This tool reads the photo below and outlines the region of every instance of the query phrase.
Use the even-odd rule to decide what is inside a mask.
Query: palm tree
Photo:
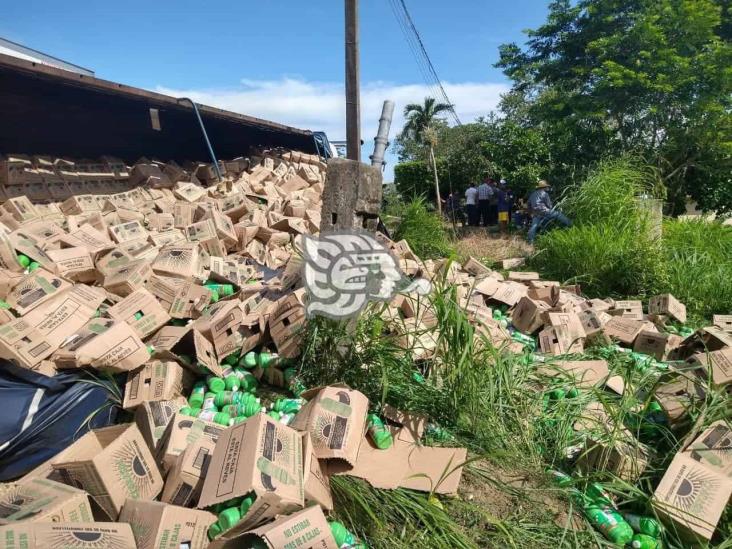
[[[429,156],[429,161],[433,169],[436,197],[436,205],[438,214],[441,214],[441,205],[439,185],[436,163],[434,152],[434,146],[436,142],[436,134],[434,130],[434,123],[439,117],[438,115],[451,109],[452,105],[441,103],[437,103],[435,98],[430,97],[426,97],[423,104],[409,104],[405,106],[404,113],[406,121],[403,131],[403,135],[411,138],[428,148]]]

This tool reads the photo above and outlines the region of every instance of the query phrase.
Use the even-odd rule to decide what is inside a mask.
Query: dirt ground
[[[480,260],[495,262],[510,258],[526,257],[533,253],[533,247],[527,243],[523,234],[510,234],[490,233],[486,228],[472,227],[458,227],[457,234],[456,246],[460,259],[464,261],[467,257],[472,256]]]

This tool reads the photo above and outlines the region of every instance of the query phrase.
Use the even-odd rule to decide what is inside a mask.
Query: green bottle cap
[[[236,366],[238,362],[240,357],[238,352],[236,352],[231,354],[224,358],[223,363],[224,363],[230,366]]]
[[[568,390],[566,394],[566,398],[575,398],[579,397],[580,393],[580,391],[575,387],[573,387]]]
[[[33,261],[29,264],[28,268],[29,272],[32,272],[40,268],[40,264],[34,261]]]
[[[557,388],[550,391],[549,391],[548,395],[551,400],[559,400],[563,399],[566,395],[566,393],[564,389],[560,388]]]
[[[218,516],[218,521],[223,531],[229,530],[234,526],[240,521],[242,517],[240,511],[238,507],[230,507],[220,512]]]
[[[226,387],[226,383],[223,379],[213,376],[209,376],[207,380],[208,385],[210,390],[215,393],[219,393],[225,391]]]
[[[241,382],[239,377],[232,373],[232,374],[226,376],[225,381],[225,387],[227,391],[238,391],[241,387]]]
[[[30,266],[31,260],[29,257],[23,254],[17,254],[17,259],[20,265],[24,268],[26,268]]]

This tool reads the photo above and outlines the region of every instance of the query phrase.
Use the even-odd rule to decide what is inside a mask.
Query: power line
[[[439,96],[442,102],[450,105],[450,113],[454,121],[458,125],[462,125],[452,103],[446,93],[433,64],[427,52],[421,37],[412,19],[404,0],[390,0],[392,6],[392,10],[401,28],[405,38],[426,83],[433,95]]]

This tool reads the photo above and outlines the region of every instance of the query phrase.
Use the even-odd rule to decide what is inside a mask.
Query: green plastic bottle
[[[567,394],[565,390],[561,388],[556,388],[554,389],[549,391],[547,394],[550,400],[556,401],[561,400],[566,397],[566,393]]]
[[[242,368],[235,368],[234,371],[237,376],[239,380],[240,386],[240,390],[248,392],[254,392],[258,387],[259,383],[256,377],[250,372]]]
[[[223,359],[223,363],[233,367],[237,365],[240,358],[240,354],[238,351],[228,355]]]
[[[223,531],[223,530],[217,521],[210,525],[208,529],[208,535],[210,540],[213,540],[220,535]]]
[[[229,414],[221,412],[217,412],[213,410],[201,410],[196,417],[199,419],[216,423],[223,426],[230,426],[232,423],[231,417]]]
[[[24,268],[28,268],[31,263],[31,259],[27,256],[23,254],[17,254],[17,259],[19,264]]]
[[[209,388],[211,392],[220,393],[226,390],[226,383],[224,379],[211,375],[207,376],[207,383]]]
[[[237,404],[242,400],[244,393],[239,392],[227,391],[222,391],[218,393],[217,392],[215,397],[214,402],[217,407],[221,408],[228,405]]]
[[[258,366],[265,369],[272,366],[277,366],[280,361],[280,356],[276,353],[270,353],[266,351],[262,351],[257,358],[257,362]]]
[[[206,392],[204,400],[201,406],[202,409],[207,410],[217,410],[217,407],[215,403],[215,399],[217,394],[212,392]]]
[[[37,262],[33,261],[29,264],[28,268],[29,272],[33,272],[39,268],[40,268],[40,264]]]
[[[297,374],[297,370],[294,368],[288,368],[284,370],[284,374],[285,382],[295,397],[299,397],[307,389],[304,385],[300,380]]]
[[[236,507],[229,507],[221,511],[218,515],[218,521],[223,531],[227,531],[233,527],[241,520],[242,516],[239,507],[235,506]]]
[[[592,504],[598,505],[600,506],[614,508],[613,500],[601,484],[595,482],[588,485],[585,491],[585,494]]]
[[[194,410],[200,410],[200,408],[194,408],[187,406],[183,406],[185,407],[180,408],[178,412],[179,413],[186,416],[195,417],[197,413],[198,412],[194,412]]]
[[[592,525],[604,535],[609,540],[619,545],[625,545],[633,538],[633,530],[617,511],[611,508],[604,507],[591,504],[583,509],[585,515]]]
[[[367,418],[368,432],[375,445],[380,449],[385,450],[391,447],[393,442],[392,436],[389,430],[385,426],[382,420],[375,414],[368,414]]]
[[[641,516],[636,514],[627,513],[623,515],[627,523],[628,522],[635,532],[656,538],[660,537],[661,531],[661,527],[658,521],[653,518]]]
[[[250,351],[241,358],[239,362],[239,366],[249,369],[253,369],[257,367],[257,355],[254,351]]]
[[[634,549],[660,549],[662,543],[657,539],[655,537],[644,534],[635,534],[632,538],[630,542],[630,547]]]
[[[566,396],[566,398],[576,398],[580,396],[580,391],[576,387],[572,387],[567,391]]]
[[[272,410],[267,413],[269,417],[279,422],[282,416],[281,412],[275,411],[276,410]]]
[[[297,413],[305,402],[304,399],[299,398],[291,399],[287,398],[283,398],[275,401],[273,405],[272,404],[272,409],[283,413]]]
[[[210,296],[211,294],[210,303],[216,303],[218,302],[220,298],[219,293],[215,290],[210,290]]]
[[[238,413],[240,417],[248,418],[260,413],[263,409],[258,399],[252,401],[245,401],[241,402],[238,406]]]
[[[330,529],[337,546],[340,548],[346,548],[354,546],[357,542],[356,537],[341,523],[337,521],[329,521]]]
[[[223,369],[222,373],[225,383],[225,389],[228,391],[238,391],[241,386],[241,381],[239,376],[235,372],[233,368],[228,366]]]
[[[201,408],[205,399],[206,387],[205,383],[200,381],[195,383],[192,389],[191,394],[188,400],[191,407],[197,408]]]
[[[213,293],[214,291],[218,296],[227,297],[233,295],[235,291],[234,285],[230,284],[223,284],[212,282],[207,282],[203,285]]]

